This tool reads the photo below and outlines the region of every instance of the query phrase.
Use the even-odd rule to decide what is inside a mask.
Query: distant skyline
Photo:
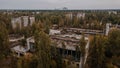
[[[120,9],[120,0],[0,0],[0,9],[62,9],[63,7],[67,7],[69,9]]]

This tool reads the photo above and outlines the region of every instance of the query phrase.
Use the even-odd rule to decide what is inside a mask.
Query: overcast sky
[[[56,9],[54,8],[60,9],[64,7],[67,7],[69,9],[120,9],[120,0],[0,0],[0,9]]]

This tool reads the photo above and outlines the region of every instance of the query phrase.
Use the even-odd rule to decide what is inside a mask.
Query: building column
[[[72,55],[72,49],[71,51],[71,57]]]
[[[20,53],[18,51],[18,57],[20,57]]]
[[[68,54],[68,49],[67,51],[67,56]]]

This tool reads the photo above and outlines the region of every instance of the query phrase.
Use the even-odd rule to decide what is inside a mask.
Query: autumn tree
[[[106,38],[103,36],[94,36],[90,43],[90,47],[89,52],[88,61],[87,62],[90,68],[105,68],[105,63],[104,65],[105,61],[105,50],[106,42]]]
[[[84,34],[81,38],[79,43],[80,49],[82,56],[86,55],[85,54],[85,50],[86,44],[87,43],[85,39]]]
[[[62,27],[64,26],[64,20],[61,16],[59,19],[59,26]]]
[[[84,67],[84,63],[83,65],[84,61],[85,57],[84,59],[86,50],[85,46],[86,48],[86,43],[87,43],[83,34],[80,40],[79,44],[81,55],[80,57],[83,57],[79,60],[82,60],[81,64],[82,62],[82,67]]]

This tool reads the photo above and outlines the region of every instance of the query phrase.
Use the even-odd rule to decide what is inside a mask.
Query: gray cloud
[[[119,9],[120,4],[120,0],[0,0],[0,9],[52,9],[57,8],[68,7],[70,9]]]

